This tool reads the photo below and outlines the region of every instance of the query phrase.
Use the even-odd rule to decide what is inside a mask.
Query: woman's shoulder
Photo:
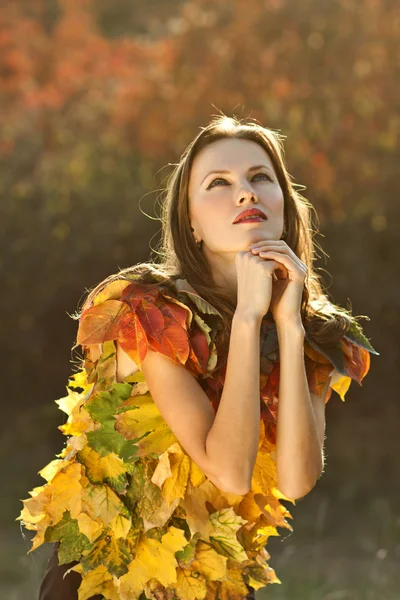
[[[161,353],[174,361],[184,365],[196,376],[207,376],[215,367],[217,361],[215,339],[219,315],[218,311],[199,295],[185,278],[174,278],[151,282],[120,277],[113,280],[97,293],[89,306],[84,307],[80,316],[75,347],[79,345],[83,347],[97,346],[109,341],[117,341],[120,348],[140,367],[149,349]],[[210,326],[209,316],[215,317]]]

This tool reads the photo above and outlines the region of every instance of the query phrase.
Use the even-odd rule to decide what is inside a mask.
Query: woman
[[[268,563],[267,540],[280,526],[293,530],[285,517],[293,518],[280,500],[294,501],[311,491],[324,469],[325,405],[334,389],[343,399],[352,379],[360,384],[370,367],[370,352],[375,352],[354,316],[329,301],[313,268],[314,251],[310,204],[295,190],[284,164],[280,135],[257,124],[218,115],[187,148],[169,180],[163,212],[163,232],[160,262],[133,266],[107,278],[90,292],[79,315],[77,342],[84,350],[82,369],[71,377],[67,397],[57,402],[69,416],[61,431],[70,437],[60,457],[41,472],[47,482],[25,505],[19,519],[36,532],[33,549],[45,541],[57,542],[40,590],[40,600],[67,599],[83,598],[147,598],[178,599],[255,598],[255,590],[280,581]]]

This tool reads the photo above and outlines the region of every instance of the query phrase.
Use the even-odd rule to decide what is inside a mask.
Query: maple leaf
[[[222,555],[239,561],[248,559],[244,549],[241,545],[236,536],[237,530],[247,521],[235,513],[232,507],[228,507],[210,514],[208,526],[209,532],[209,539],[215,549]]]
[[[182,451],[179,443],[174,443],[160,456],[159,461],[151,480],[152,482],[157,484],[162,490],[163,495],[170,505],[176,498],[184,498],[186,488],[190,474],[191,460],[187,454]]]
[[[56,525],[48,527],[45,534],[45,542],[60,542],[58,550],[58,564],[66,564],[70,562],[79,560],[83,551],[90,549],[90,539],[80,531],[77,519],[71,519],[70,511],[65,511],[62,519]]]
[[[155,578],[164,586],[175,584],[177,580],[176,571],[178,564],[174,553],[181,550],[186,546],[187,541],[181,529],[173,527],[169,527],[168,531],[162,538],[160,542],[154,539],[150,539],[143,536],[137,545],[135,557],[130,564],[128,568],[128,572],[120,578],[120,586],[119,588],[121,600],[130,600],[133,598],[137,599],[147,583],[150,579]]]
[[[122,501],[114,491],[108,485],[91,484],[89,480],[83,476],[82,479],[82,492],[81,496],[82,502],[82,510],[95,520],[98,516],[107,526],[117,515],[121,514],[129,519],[129,512]]]
[[[65,510],[69,510],[73,519],[77,516],[81,510],[81,493],[82,489],[80,481],[82,474],[82,466],[77,463],[68,464],[61,470],[57,472],[51,482],[34,489],[31,493],[32,497],[23,501],[24,507],[18,519],[25,523],[30,524],[32,529],[36,530],[36,535],[33,540],[30,552],[34,550],[44,542],[45,531],[49,525],[56,525],[62,518]]]
[[[116,454],[112,452],[103,457],[90,447],[86,445],[77,455],[78,460],[85,466],[86,471],[86,475],[92,483],[106,483],[118,493],[123,493],[127,485],[127,474],[133,471],[133,463],[127,464]]]
[[[88,538],[90,542],[93,542],[100,534],[104,529],[104,524],[100,518],[93,519],[86,512],[81,512],[76,518],[80,532],[84,534]]]
[[[115,428],[116,422],[114,415],[117,409],[129,396],[132,388],[130,384],[126,383],[114,383],[110,391],[103,391],[98,393],[91,397],[85,406],[87,411],[91,416],[95,422],[100,424],[101,426],[95,430],[87,433],[88,444],[93,450],[97,451],[100,456],[104,457],[111,453],[115,453],[123,460],[127,462],[131,461],[136,455],[137,448],[133,441],[128,440],[119,433]]]
[[[227,570],[227,564],[228,558],[220,554],[209,544],[202,540],[199,540],[196,548],[195,558],[191,564],[191,569],[204,575],[208,581],[216,580],[225,577]]]
[[[178,567],[176,571],[177,577],[177,581],[174,589],[176,589],[179,598],[184,598],[188,600],[203,600],[207,593],[207,578],[199,572]]]
[[[111,528],[108,528],[97,538],[91,548],[90,552],[84,556],[81,561],[83,572],[87,572],[101,565],[106,566],[109,572],[119,578],[128,571],[128,566],[132,559],[132,544],[127,540],[122,537],[117,538]]]
[[[123,435],[125,439],[132,439],[136,440],[137,449],[136,452],[137,456],[144,456],[150,453],[162,453],[176,441],[176,438],[162,416],[150,393],[143,396],[138,396],[131,400],[133,409],[126,410],[127,404],[124,405],[124,412],[115,416],[115,427],[117,431]]]
[[[227,571],[224,581],[217,581],[209,583],[205,600],[213,600],[217,598],[221,600],[242,600],[247,596],[249,591],[243,580],[242,571],[238,568],[234,568],[230,567]]]
[[[115,584],[115,577],[110,574],[106,566],[101,565],[94,569],[86,573],[83,572],[82,565],[78,563],[66,572],[73,571],[77,572],[81,575],[82,580],[78,589],[78,600],[89,600],[96,595],[101,595],[106,600],[121,600],[118,591],[118,584]]]

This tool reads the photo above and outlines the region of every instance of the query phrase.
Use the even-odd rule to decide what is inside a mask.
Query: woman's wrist
[[[285,321],[280,322],[276,322],[276,326],[278,334],[282,334],[289,333],[290,335],[294,335],[298,334],[304,336],[305,334],[305,330],[300,314],[298,317],[294,317],[290,319],[285,319]]]
[[[233,321],[239,322],[243,322],[250,325],[256,324],[255,325],[261,326],[262,317],[254,313],[251,308],[244,307],[240,307],[235,310],[233,317]]]

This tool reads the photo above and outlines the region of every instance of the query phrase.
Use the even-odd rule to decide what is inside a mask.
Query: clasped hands
[[[284,240],[263,240],[249,245],[249,251],[260,256],[260,258],[274,260],[280,263],[281,267],[276,269],[278,279],[273,282],[270,309],[273,316],[274,320],[277,325],[301,321],[301,304],[305,281],[308,270],[306,265],[297,256]]]

